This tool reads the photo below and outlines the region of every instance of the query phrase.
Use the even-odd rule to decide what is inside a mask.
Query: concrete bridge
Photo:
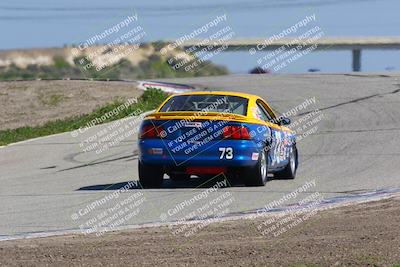
[[[250,51],[251,49],[255,49],[255,51],[263,51],[274,50],[289,44],[294,48],[298,45],[302,45],[304,50],[310,47],[316,47],[314,51],[345,50],[352,51],[352,67],[353,71],[361,71],[361,56],[362,50],[396,50],[400,49],[400,37],[327,37],[314,40],[307,40],[306,45],[304,45],[304,41],[299,41],[294,38],[283,38],[270,43],[265,39],[234,39],[213,43],[214,49],[217,49],[223,47],[228,47],[223,51]],[[185,49],[195,46],[199,49],[205,48],[210,43],[203,42],[200,40],[190,40],[183,43],[181,47]]]

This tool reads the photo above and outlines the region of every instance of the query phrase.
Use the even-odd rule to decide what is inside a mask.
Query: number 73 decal
[[[220,155],[220,159],[225,159],[223,158],[230,160],[231,158],[232,160],[234,156],[233,152],[233,148],[231,147],[220,147],[219,150],[221,152]]]

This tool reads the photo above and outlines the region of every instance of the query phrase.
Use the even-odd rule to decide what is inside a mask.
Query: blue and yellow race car
[[[141,124],[138,143],[139,149],[139,182],[146,187],[156,187],[161,186],[165,173],[173,180],[181,180],[188,179],[193,175],[205,177],[223,174],[229,177],[241,180],[247,186],[264,186],[268,179],[267,173],[273,173],[275,177],[291,179],[295,178],[298,161],[295,134],[284,125],[290,124],[290,119],[282,117],[277,117],[266,101],[255,95],[231,92],[213,91],[201,91],[173,95],[166,99],[156,111],[146,116]]]

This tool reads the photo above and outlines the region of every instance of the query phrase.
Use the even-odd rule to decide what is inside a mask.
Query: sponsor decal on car
[[[259,153],[252,153],[252,160],[258,160],[259,156]]]

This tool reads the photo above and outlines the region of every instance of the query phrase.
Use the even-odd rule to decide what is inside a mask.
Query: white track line
[[[326,203],[314,209],[320,211],[336,208],[349,206],[393,198],[400,197],[400,192],[395,192],[393,193],[385,193],[382,195],[372,196],[368,193],[360,195],[359,199],[351,199],[348,201],[343,201],[336,203]],[[24,239],[69,235],[84,235],[83,231],[84,229],[73,229],[69,230],[29,233],[20,235],[0,236],[0,241],[6,241]],[[154,227],[169,227],[181,225],[189,225],[202,223],[208,219],[202,220],[195,220],[179,222],[157,222],[134,225],[129,225],[118,227],[109,232],[138,229]],[[232,215],[215,219],[211,219],[212,223],[260,218],[263,218],[283,213],[291,212],[295,212],[295,210],[283,211],[264,213],[261,217],[255,212],[251,212],[246,214]],[[102,231],[107,229],[98,229]],[[96,232],[91,234],[96,234]]]

